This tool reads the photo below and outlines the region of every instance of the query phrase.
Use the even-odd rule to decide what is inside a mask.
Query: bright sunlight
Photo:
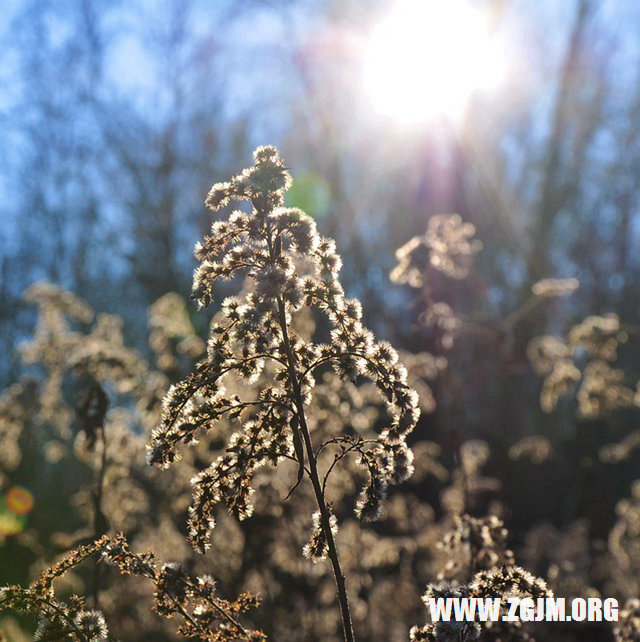
[[[500,41],[490,35],[487,22],[482,12],[473,8],[464,0],[401,0],[374,30],[365,53],[364,83],[374,105],[379,112],[403,122],[419,122],[444,114],[452,118],[460,116],[469,97],[475,90],[491,88],[498,84],[504,73],[504,56]]]

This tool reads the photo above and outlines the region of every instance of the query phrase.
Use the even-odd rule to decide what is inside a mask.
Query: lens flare
[[[8,491],[6,497],[6,504],[9,510],[15,514],[20,516],[29,514],[32,510],[34,506],[34,499],[32,494],[28,489],[21,486],[12,486]]]

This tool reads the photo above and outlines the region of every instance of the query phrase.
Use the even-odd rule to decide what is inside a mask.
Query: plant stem
[[[329,512],[318,472],[316,459],[307,423],[296,364],[296,359],[290,342],[285,305],[282,296],[277,296],[279,322],[286,354],[288,372],[292,387],[295,405],[298,417],[298,429],[302,436],[307,458],[309,462],[309,467],[307,472],[312,484],[321,519],[321,523],[327,543],[328,555],[330,559],[335,580],[342,621],[345,642],[355,642],[355,639],[348,601],[345,577],[341,568],[337,549],[331,528]],[[275,262],[276,256],[282,252],[281,238],[273,239],[271,227],[262,204],[254,201],[254,206],[266,219],[266,238],[269,250],[270,261]],[[304,468],[304,462],[300,461],[300,466]]]
[[[95,493],[94,510],[94,538],[97,539],[105,534],[104,515],[102,511],[102,501],[107,463],[107,441],[104,426],[98,427],[98,433],[101,443],[101,454]],[[101,579],[101,564],[97,562],[94,569],[93,585],[93,592],[94,608],[99,610],[99,598]]]
[[[308,472],[312,483],[321,518],[321,522],[328,548],[328,555],[331,561],[337,589],[337,595],[340,607],[345,642],[354,642],[355,639],[348,601],[345,577],[341,568],[337,549],[331,528],[329,511],[326,503],[317,468],[316,460],[306,419],[300,386],[296,370],[295,356],[290,343],[284,303],[281,297],[278,297],[278,308],[279,318],[287,359],[287,365],[299,421],[299,429],[302,435],[309,464]]]

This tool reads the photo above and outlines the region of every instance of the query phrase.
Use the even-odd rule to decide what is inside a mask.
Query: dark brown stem
[[[293,393],[296,410],[298,417],[298,427],[292,429],[300,431],[309,465],[307,472],[312,484],[321,519],[322,528],[327,542],[328,554],[331,562],[335,580],[342,621],[345,642],[355,642],[355,639],[348,601],[345,577],[341,568],[337,549],[331,528],[329,509],[326,502],[317,467],[317,462],[307,423],[298,374],[296,359],[290,341],[285,305],[282,296],[277,297],[279,323],[282,334],[286,357],[286,364]],[[274,240],[263,204],[254,200],[253,204],[266,221],[266,238],[268,245],[270,259],[273,263],[282,250],[282,243],[281,239]],[[304,468],[304,461],[299,461],[300,466]]]
[[[299,429],[302,435],[309,464],[309,474],[320,513],[322,526],[327,543],[329,557],[331,561],[337,589],[337,594],[341,612],[344,636],[345,642],[354,642],[355,639],[348,601],[345,577],[341,568],[337,549],[331,528],[329,511],[325,499],[318,472],[314,451],[306,421],[304,406],[296,370],[295,357],[290,344],[284,304],[279,296],[278,301],[279,322],[281,327],[287,360],[287,364],[299,420]]]

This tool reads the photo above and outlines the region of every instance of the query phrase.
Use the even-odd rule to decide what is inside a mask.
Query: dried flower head
[[[313,523],[312,532],[310,540],[305,546],[303,550],[304,556],[314,562],[317,562],[327,557],[328,551],[326,537],[323,530],[321,520],[321,515],[319,511],[313,513]],[[335,537],[338,530],[337,518],[332,513],[330,517],[331,529]]]

